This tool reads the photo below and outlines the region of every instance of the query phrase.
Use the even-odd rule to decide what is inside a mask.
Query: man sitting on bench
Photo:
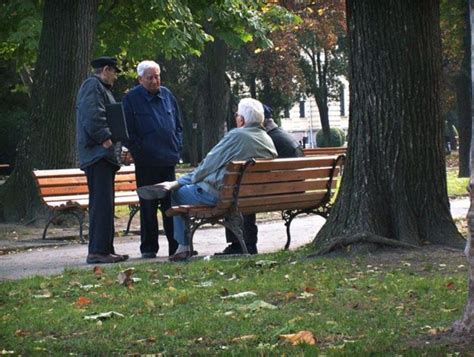
[[[244,98],[239,102],[237,116],[243,118],[245,122],[245,127],[229,131],[219,143],[213,147],[204,159],[194,171],[180,178],[176,181],[169,181],[153,185],[140,187],[137,191],[139,196],[144,199],[154,199],[161,198],[171,191],[172,206],[189,204],[194,205],[206,205],[215,206],[219,197],[219,191],[223,184],[222,180],[225,174],[226,165],[230,162],[236,160],[247,160],[252,158],[271,159],[278,155],[272,140],[262,127],[264,116],[262,103],[252,98]],[[172,261],[181,261],[190,258],[189,243],[185,234],[185,224],[183,218],[179,216],[174,216],[174,239],[180,244],[175,254],[168,259]]]

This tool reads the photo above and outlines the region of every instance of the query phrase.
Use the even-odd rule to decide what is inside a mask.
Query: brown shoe
[[[110,255],[113,255],[111,256],[117,257],[121,259],[121,261],[125,261],[129,259],[129,255],[125,254],[121,255],[122,254],[116,254],[114,253]]]
[[[174,262],[179,262],[188,260],[191,256],[189,251],[183,251],[183,252],[175,254],[170,257],[169,256],[169,261]]]
[[[86,261],[89,264],[104,264],[115,263],[124,261],[123,257],[121,256],[109,254],[88,254]]]

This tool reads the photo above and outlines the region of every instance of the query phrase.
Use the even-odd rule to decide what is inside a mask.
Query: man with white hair
[[[180,110],[176,99],[169,89],[161,85],[160,74],[160,66],[154,61],[146,60],[138,63],[137,70],[139,85],[130,90],[124,98],[123,103],[130,140],[123,144],[129,149],[135,163],[136,182],[138,187],[154,184],[165,181],[175,180],[175,166],[179,161],[180,151],[182,147],[182,127]],[[166,216],[164,212],[172,205],[169,196],[159,200],[140,200],[140,207],[141,241],[140,250],[143,258],[155,258],[159,248],[157,211],[159,206],[162,213],[164,230],[168,240],[170,257],[176,250],[177,244],[173,237],[173,219]]]
[[[247,160],[253,158],[271,159],[278,155],[272,140],[267,134],[262,126],[264,118],[263,105],[258,101],[251,98],[244,98],[239,102],[236,120],[241,120],[245,123],[242,128],[229,131],[219,143],[211,149],[204,159],[194,171],[174,181],[165,182],[155,185],[145,186],[138,189],[139,196],[144,199],[153,199],[164,196],[168,192],[172,192],[171,199],[173,205],[193,204],[214,206],[217,202],[219,197],[219,191],[222,186],[227,164],[234,160]],[[170,261],[180,261],[188,259],[191,254],[189,250],[189,243],[185,234],[185,224],[182,217],[174,216],[174,238],[179,244],[176,254],[170,257]]]

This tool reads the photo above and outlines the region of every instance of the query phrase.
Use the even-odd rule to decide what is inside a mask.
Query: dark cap
[[[109,66],[115,68],[116,72],[121,72],[120,68],[117,65],[117,59],[113,57],[106,56],[102,56],[91,61],[91,66],[96,69],[98,68],[102,68],[105,66]]]
[[[264,118],[267,119],[272,118],[272,108],[264,104],[263,103],[264,113]]]

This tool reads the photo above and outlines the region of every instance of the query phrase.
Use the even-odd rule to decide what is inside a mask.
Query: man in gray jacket
[[[114,185],[115,173],[120,167],[119,161],[120,153],[120,143],[113,143],[111,139],[112,135],[106,120],[106,104],[115,103],[111,88],[120,70],[117,66],[117,59],[103,56],[94,60],[90,63],[94,69],[95,73],[84,81],[78,93],[76,103],[76,141],[79,159],[80,167],[86,174],[89,192],[89,243],[87,261],[90,264],[119,262],[128,259],[127,255],[116,255],[113,246],[114,232]]]
[[[194,171],[180,178],[176,181],[168,181],[156,185],[144,186],[138,189],[138,195],[144,199],[155,199],[167,192],[172,191],[171,199],[173,205],[196,204],[213,206],[218,202],[219,191],[222,186],[227,164],[234,160],[247,160],[253,158],[271,159],[277,157],[277,152],[271,139],[266,133],[262,126],[264,116],[262,103],[252,98],[244,98],[239,102],[237,116],[246,120],[243,128],[230,130],[217,145],[213,147],[204,159]],[[189,244],[185,235],[185,227],[184,220],[179,216],[174,216],[174,238],[179,244],[177,251],[169,260],[174,261],[180,261],[190,258]]]

